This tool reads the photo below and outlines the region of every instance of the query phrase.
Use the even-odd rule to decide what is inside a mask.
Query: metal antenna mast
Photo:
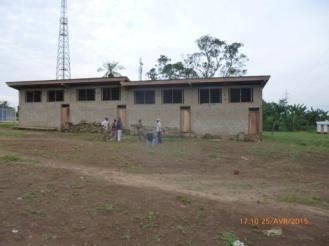
[[[58,47],[57,60],[56,75],[56,79],[59,80],[71,79],[70,62],[69,41],[68,19],[67,12],[67,0],[61,0],[61,6],[60,23],[59,30]]]
[[[142,61],[142,58],[140,58],[139,65],[139,80],[141,81],[142,80],[143,70],[143,65],[144,65]]]

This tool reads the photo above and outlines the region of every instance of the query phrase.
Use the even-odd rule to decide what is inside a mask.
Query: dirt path
[[[239,194],[230,194],[223,189],[215,194],[203,191],[197,191],[190,189],[182,188],[182,185],[172,182],[173,180],[188,179],[195,179],[194,175],[187,175],[177,174],[173,175],[163,174],[133,174],[108,168],[92,167],[74,163],[70,163],[56,160],[38,158],[39,163],[35,165],[57,169],[64,169],[72,171],[80,175],[90,176],[96,178],[120,185],[141,188],[149,188],[169,192],[180,193],[191,196],[222,202],[236,202],[246,205],[246,210],[249,210],[251,205],[255,203],[255,197],[249,195]],[[294,204],[294,210],[303,213],[308,213],[328,217],[329,219],[329,211],[324,209],[310,206]],[[275,202],[275,203],[264,204],[265,207],[280,209],[287,209],[290,205],[288,204]]]

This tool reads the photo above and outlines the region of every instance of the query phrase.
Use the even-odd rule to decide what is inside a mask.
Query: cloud
[[[160,54],[166,54],[174,60],[180,59],[182,55],[196,51],[195,40],[202,35],[209,34],[231,42],[237,41],[245,43],[243,50],[249,57],[248,74],[269,74],[273,76],[264,90],[264,100],[277,100],[282,97],[287,89],[290,103],[303,103],[309,106],[320,107],[329,110],[326,88],[328,88],[329,41],[329,2],[324,0],[313,1],[309,0],[255,0],[249,1],[239,0],[235,1],[223,0],[191,0],[187,2],[183,0],[140,0],[69,0],[69,21],[72,77],[89,77],[102,76],[96,71],[103,61],[112,60],[118,61],[127,69],[123,72],[132,79],[138,79],[138,58],[143,57],[145,72],[153,66]],[[0,14],[2,18],[0,25],[0,59],[3,63],[0,67],[0,97],[9,99],[12,104],[17,104],[16,92],[7,88],[2,82],[16,80],[51,79],[55,76],[59,10],[59,1],[25,0],[2,0],[0,4]]]

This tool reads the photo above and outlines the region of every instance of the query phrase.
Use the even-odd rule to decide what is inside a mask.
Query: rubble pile
[[[81,121],[81,122],[77,124],[69,123],[63,128],[62,127],[62,131],[69,132],[83,132],[96,133],[100,133],[102,132],[102,128],[100,123],[95,122],[91,123],[87,123],[86,121]]]

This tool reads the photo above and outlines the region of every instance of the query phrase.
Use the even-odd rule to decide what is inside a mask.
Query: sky
[[[93,77],[101,77],[103,73],[98,73],[97,69],[106,61],[117,61],[126,68],[121,73],[133,80],[138,78],[139,60],[141,56],[144,64],[144,74],[156,63],[156,59],[162,54],[169,56],[173,62],[181,60],[184,55],[197,51],[195,40],[207,34],[229,42],[242,42],[244,46],[242,52],[248,56],[249,60],[246,67],[248,71],[247,75],[272,75],[264,90],[264,100],[269,101],[277,101],[287,95],[290,104],[303,104],[312,107],[329,110],[329,0],[165,0],[68,0],[71,66],[72,78]],[[60,0],[0,0],[0,101],[7,100],[12,107],[18,104],[18,92],[8,87],[5,82],[9,81],[55,79],[56,71],[57,45],[59,28]]]

